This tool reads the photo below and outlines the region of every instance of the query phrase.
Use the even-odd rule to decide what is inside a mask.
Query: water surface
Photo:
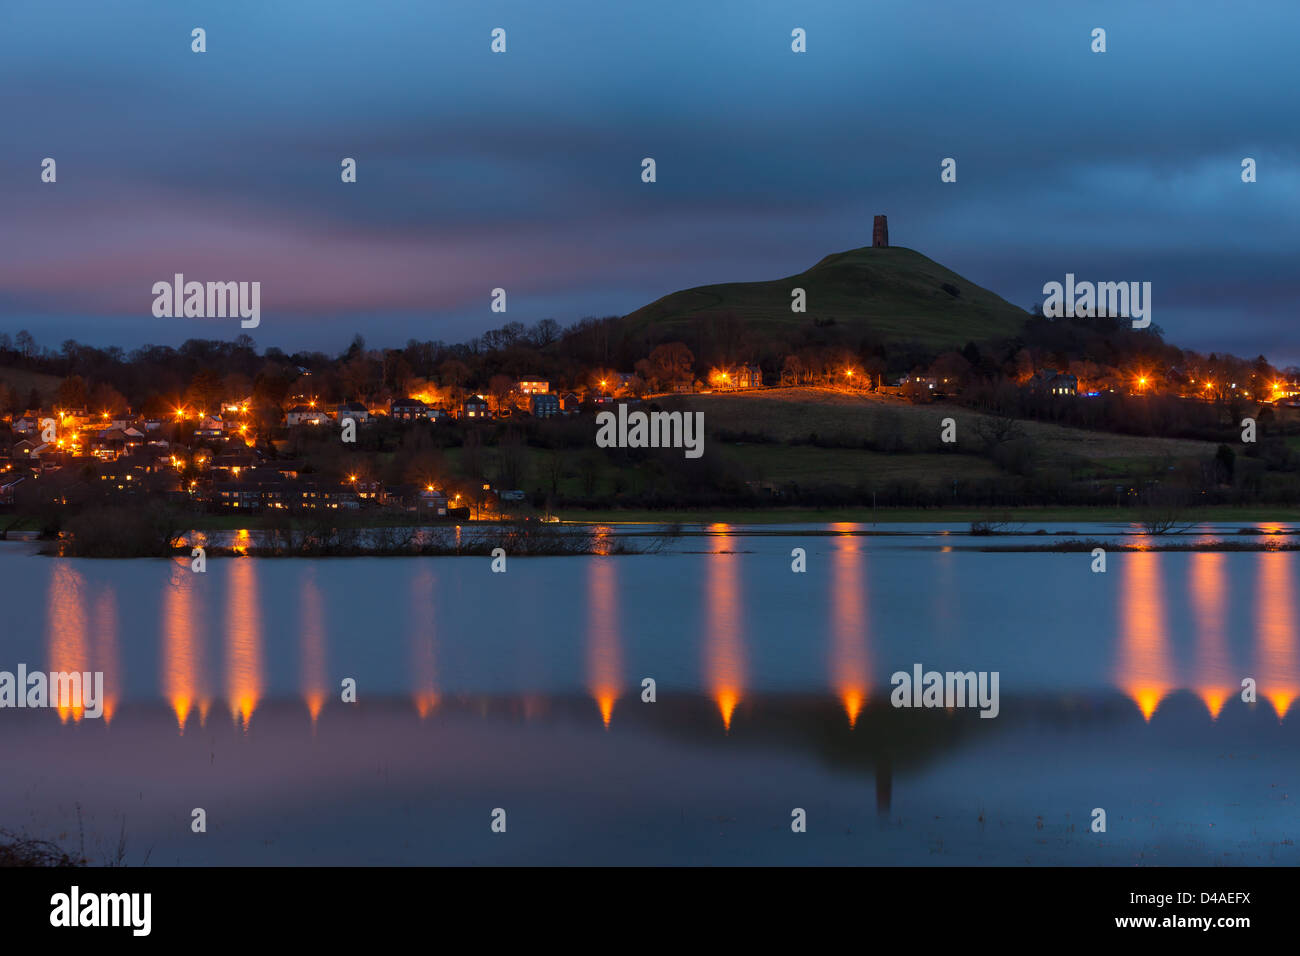
[[[0,710],[0,826],[85,843],[92,858],[126,834],[129,861],[184,864],[565,863],[1253,864],[1295,862],[1297,698],[1300,688],[1296,593],[1300,553],[1110,553],[1106,574],[1091,572],[1091,555],[964,551],[977,541],[939,527],[834,525],[768,529],[714,526],[645,556],[512,559],[499,575],[485,558],[210,559],[203,575],[181,560],[100,561],[33,556],[31,544],[0,544],[8,607],[0,668],[103,670],[109,693],[103,721],[72,712]],[[976,711],[891,708],[889,675],[917,664],[940,671],[999,671],[1000,716],[981,720]],[[1074,525],[1080,536],[1120,535],[1130,528]],[[190,832],[192,808],[207,810],[208,833]],[[1093,808],[1107,810],[1107,833],[1089,831]],[[807,573],[791,572],[792,548],[806,549]],[[792,809],[807,811],[808,832],[791,833]],[[358,703],[339,701],[344,678],[356,680]],[[1258,682],[1258,702],[1241,702],[1242,679]],[[506,810],[507,833],[490,831],[493,809]],[[642,701],[644,679],[655,681],[656,701]],[[1200,529],[1221,537],[1237,526]]]

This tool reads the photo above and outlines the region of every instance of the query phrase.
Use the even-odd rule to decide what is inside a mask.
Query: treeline
[[[1174,395],[1132,395],[1118,392],[1101,394],[1086,400],[1042,394],[1007,383],[976,382],[953,398],[955,402],[983,412],[1017,418],[1032,419],[1080,428],[1126,434],[1227,442],[1240,440],[1242,418],[1249,416],[1257,421],[1259,436],[1284,435],[1296,429],[1281,422],[1271,405],[1236,396],[1216,402],[1192,402]]]
[[[707,378],[709,369],[758,364],[767,383],[871,386],[911,372],[932,375],[944,383],[944,392],[982,409],[1015,403],[1028,416],[1120,431],[1204,437],[1217,426],[1192,412],[1114,403],[1040,403],[1027,396],[1013,400],[1005,386],[1023,386],[1035,371],[1050,367],[1077,376],[1081,390],[1129,392],[1137,373],[1150,377],[1153,392],[1205,382],[1211,396],[1235,383],[1266,383],[1277,376],[1300,377],[1300,369],[1277,370],[1262,356],[1248,359],[1183,350],[1165,342],[1158,325],[1136,331],[1127,320],[1102,317],[1052,319],[1031,314],[1017,337],[943,350],[866,335],[854,338],[832,321],[813,318],[781,335],[757,331],[732,312],[703,312],[686,332],[663,334],[651,323],[634,327],[617,317],[585,318],[565,328],[549,317],[529,326],[514,321],[461,344],[411,339],[402,348],[370,348],[359,334],[343,352],[261,350],[247,333],[231,341],[190,339],[178,347],[147,345],[128,352],[118,347],[96,348],[67,339],[56,351],[39,345],[30,333],[0,334],[0,366],[23,368],[58,377],[57,394],[44,396],[0,386],[0,411],[11,414],[49,402],[101,411],[133,410],[149,417],[168,418],[179,408],[212,411],[221,400],[251,399],[259,433],[275,426],[285,405],[307,395],[326,403],[353,401],[376,403],[425,391],[452,405],[467,393],[482,393],[501,402],[519,377],[539,375],[555,390],[610,389],[617,373],[633,373],[627,391],[666,391]]]

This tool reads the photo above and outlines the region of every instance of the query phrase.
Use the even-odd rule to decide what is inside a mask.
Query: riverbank
[[[617,535],[602,527],[530,524],[526,525],[488,524],[471,527],[433,527],[291,526],[268,530],[224,532],[190,531],[163,541],[141,537],[68,536],[46,542],[39,551],[48,556],[96,558],[194,557],[196,547],[203,548],[203,557],[421,557],[476,556],[482,557],[603,556],[645,554],[659,551],[672,532],[651,533],[638,531]],[[222,536],[210,541],[207,535]]]
[[[987,509],[961,508],[946,509],[798,508],[730,509],[703,512],[699,511],[571,510],[556,513],[563,522],[577,524],[692,524],[763,525],[840,523],[877,524],[902,523],[949,524],[955,525],[994,520],[1020,526],[1060,522],[1142,524],[1143,515],[1135,508],[1039,507]],[[1179,515],[1178,524],[1183,525],[1203,523],[1300,523],[1300,506],[1279,507],[1259,506],[1217,506],[1187,510]]]
[[[1070,522],[1142,525],[1143,513],[1135,507],[1065,507],[933,508],[836,508],[782,507],[702,510],[568,509],[556,512],[553,517],[567,525],[773,525],[843,523],[872,524],[909,523],[967,525],[973,522],[995,521],[1023,527],[1037,524]],[[1300,523],[1300,506],[1224,506],[1186,509],[1178,514],[1178,525],[1209,523]],[[264,514],[186,514],[182,523],[189,529],[202,532],[252,531],[283,527],[284,517],[278,514],[269,521]],[[410,528],[431,526],[429,516],[376,511],[350,514],[345,523],[374,528]],[[539,516],[529,515],[500,520],[450,521],[438,519],[445,527],[482,528],[518,526],[524,516],[530,524],[547,525]],[[23,518],[0,523],[9,534],[27,536],[41,529],[37,518]]]

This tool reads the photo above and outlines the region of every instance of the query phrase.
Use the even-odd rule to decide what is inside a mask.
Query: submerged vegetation
[[[282,515],[263,522],[255,537],[247,531],[238,531],[232,544],[209,544],[201,535],[192,540],[187,534],[183,515],[166,508],[114,508],[82,513],[70,523],[69,530],[44,551],[63,557],[118,558],[191,556],[192,547],[201,543],[207,557],[238,556],[277,557],[388,556],[491,556],[499,548],[511,557],[645,554],[660,550],[667,535],[617,534],[605,527],[573,526],[527,522],[430,526],[372,526],[361,517],[334,513],[311,517]]]
[[[290,527],[268,531],[258,544],[209,547],[208,555],[225,556],[290,557],[377,556],[492,556],[499,550],[512,557],[569,556],[641,554],[659,550],[661,543],[656,537],[635,546],[624,537],[615,536],[602,529],[548,526],[528,524],[503,524],[476,528],[446,527],[433,528],[401,527],[365,528],[353,526]]]
[[[974,550],[988,552],[1025,553],[1029,552],[1088,553],[1098,549],[1108,552],[1240,552],[1295,551],[1300,550],[1300,543],[1292,539],[1255,541],[1229,541],[1216,539],[1208,540],[1177,541],[1166,539],[1157,542],[1143,541],[1132,543],[1087,538],[1083,539],[1071,539],[1041,544],[1026,543],[1001,545],[983,545]]]
[[[98,857],[93,860],[87,851],[81,806],[77,803],[78,845],[75,855],[65,850],[58,844],[50,840],[36,838],[0,827],[0,868],[11,867],[81,867],[91,865],[110,867],[127,866],[127,843],[125,819],[114,843],[106,846],[99,840],[92,841],[99,845]],[[142,864],[147,864],[152,851],[144,853]]]
[[[157,502],[130,506],[113,506],[83,511],[68,520],[67,529],[59,539],[57,553],[67,556],[115,558],[165,556],[176,552],[186,526],[184,515],[177,510]]]
[[[87,861],[83,858],[73,857],[53,842],[25,837],[6,830],[0,830],[0,867],[76,867],[86,865]]]

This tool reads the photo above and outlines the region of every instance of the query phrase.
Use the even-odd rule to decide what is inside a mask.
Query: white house
[[[318,425],[327,423],[329,419],[325,412],[306,405],[297,405],[290,408],[286,414],[286,424],[291,427],[303,424],[309,424]]]
[[[336,407],[336,411],[335,418],[341,422],[344,419],[350,418],[359,423],[367,422],[370,418],[369,412],[366,406],[358,402],[348,402],[340,404]]]

